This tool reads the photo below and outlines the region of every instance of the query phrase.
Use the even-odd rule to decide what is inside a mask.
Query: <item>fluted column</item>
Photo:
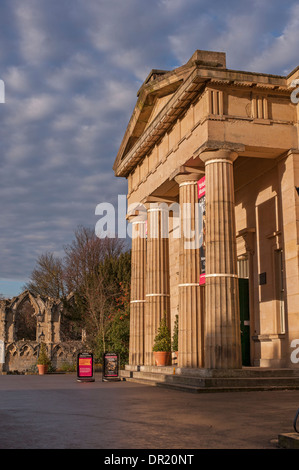
[[[237,154],[228,150],[205,151],[200,157],[205,163],[206,189],[206,277],[205,294],[206,298],[205,327],[205,368],[238,368],[242,367],[241,358],[240,325],[236,247],[235,228],[234,193],[233,172],[233,161],[237,158]]]
[[[199,242],[200,238],[199,229],[198,195],[197,182],[199,178],[199,174],[184,174],[174,178],[179,185],[180,208],[181,216],[180,258],[179,261],[179,344],[178,365],[181,367],[203,367],[203,329],[202,320],[203,308],[202,301],[204,293],[204,287],[199,287],[200,269],[200,261]]]
[[[152,349],[155,337],[162,318],[166,313],[168,324],[170,323],[170,309],[169,286],[169,250],[168,227],[168,209],[166,204],[153,203],[148,205],[147,216],[147,250],[146,273],[146,293],[145,316],[145,365],[155,365]]]
[[[144,365],[144,320],[145,298],[145,277],[146,255],[146,221],[136,217],[130,219],[132,226],[132,238],[131,261],[131,278],[130,323],[129,361],[129,365]]]

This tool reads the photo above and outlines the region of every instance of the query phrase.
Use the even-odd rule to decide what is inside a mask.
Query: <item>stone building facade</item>
[[[162,316],[165,312],[171,329],[177,314],[179,319],[179,342],[178,363],[180,367],[218,369],[238,369],[245,365],[263,367],[298,367],[298,361],[292,352],[299,336],[299,259],[298,254],[299,232],[299,136],[298,132],[299,106],[291,97],[299,72],[299,67],[286,76],[230,70],[226,66],[226,53],[197,50],[186,64],[171,71],[152,70],[138,92],[138,98],[113,167],[116,177],[125,177],[128,182],[128,218],[132,225],[132,261],[130,365],[155,365],[151,346]],[[204,213],[200,208],[199,193],[201,182],[205,183],[205,198]]]
[[[4,351],[4,362],[0,364],[0,369],[4,372],[10,372],[14,371],[23,372],[31,369],[36,364],[41,341],[46,344],[48,354],[54,368],[59,368],[65,363],[72,364],[76,362],[77,353],[81,350],[83,345],[82,341],[65,341],[61,333],[61,329],[63,318],[63,304],[60,300],[49,298],[44,298],[27,291],[12,299],[0,300],[0,340],[2,348]]]

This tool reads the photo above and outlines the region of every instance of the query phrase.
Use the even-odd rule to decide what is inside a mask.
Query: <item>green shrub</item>
[[[75,372],[76,370],[76,364],[72,362],[70,362],[64,361],[59,367],[59,371],[64,372]]]
[[[171,335],[170,330],[167,324],[166,313],[163,318],[161,320],[156,337],[155,336],[154,342],[153,351],[161,351],[170,352],[171,350]]]
[[[172,350],[173,352],[177,352],[178,350],[178,315],[176,315],[175,320],[173,333],[172,342]]]
[[[38,365],[46,365],[50,366],[51,364],[51,362],[47,354],[47,351],[45,343],[41,343],[40,349],[37,362]]]

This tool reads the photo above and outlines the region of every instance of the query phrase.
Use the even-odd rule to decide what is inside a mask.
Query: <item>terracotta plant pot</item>
[[[47,373],[48,369],[48,365],[41,365],[39,364],[37,365],[38,369],[39,375],[43,375]]]
[[[171,357],[171,353],[169,352],[159,351],[155,351],[154,353],[155,361],[157,366],[166,366],[170,364]]]

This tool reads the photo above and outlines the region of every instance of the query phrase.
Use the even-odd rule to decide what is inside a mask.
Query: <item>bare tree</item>
[[[83,328],[86,332],[86,339],[93,350],[105,349],[107,332],[112,321],[113,321],[117,303],[122,291],[120,284],[124,277],[125,267],[130,265],[130,256],[126,256],[124,241],[116,238],[98,238],[92,229],[80,226],[76,231],[73,241],[63,248],[65,255],[63,259],[55,258],[53,254],[47,253],[38,258],[36,267],[33,271],[30,280],[24,287],[37,294],[63,299],[64,306],[62,322],[63,328],[63,338],[68,339],[76,337]]]
[[[75,237],[71,244],[65,246],[64,277],[68,292],[74,292],[86,285],[87,279],[96,272],[99,263],[102,258],[102,253],[100,241],[91,229],[83,227],[80,227],[75,233]]]
[[[24,289],[27,289],[36,294],[45,297],[61,298],[65,296],[64,275],[64,269],[62,260],[54,255],[53,253],[46,253],[39,256],[37,260],[36,266],[32,272],[29,282],[24,285]]]
[[[65,283],[68,293],[73,292],[76,298],[75,307],[71,309],[86,331],[89,342],[94,346],[100,342],[105,350],[105,339],[108,326],[112,319],[111,310],[113,304],[113,300],[118,294],[115,290],[115,286],[112,282],[107,282],[105,270],[99,268],[103,265],[105,259],[113,257],[117,257],[121,254],[124,247],[124,242],[118,238],[113,239],[107,238],[101,239],[96,236],[94,231],[85,227],[79,227],[75,233],[75,237],[72,243],[65,247],[64,274]]]

